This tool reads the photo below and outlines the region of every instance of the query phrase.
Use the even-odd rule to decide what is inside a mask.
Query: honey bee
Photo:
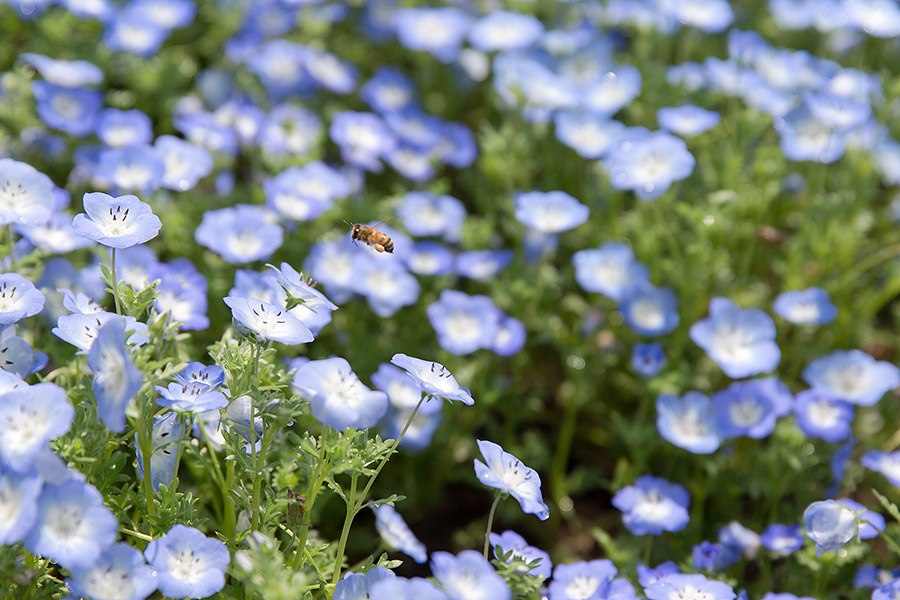
[[[394,245],[389,235],[375,229],[386,221],[382,221],[372,226],[366,226],[361,224],[344,221],[347,225],[351,227],[351,239],[354,243],[361,241],[366,244],[373,247],[379,253],[384,252],[393,253]]]

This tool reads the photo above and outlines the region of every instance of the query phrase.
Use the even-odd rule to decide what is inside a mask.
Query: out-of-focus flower
[[[778,315],[794,324],[803,325],[819,325],[833,322],[837,315],[837,309],[831,301],[827,292],[820,288],[809,288],[804,290],[790,291],[780,294],[773,303],[773,311]]]
[[[661,478],[645,475],[638,478],[633,485],[620,489],[612,499],[612,504],[623,513],[623,523],[628,530],[635,535],[659,535],[664,531],[679,531],[685,527],[689,520],[688,509],[690,505],[690,497],[686,489],[680,485],[671,483]]]
[[[397,214],[402,221],[407,232],[414,236],[442,236],[448,241],[458,241],[463,222],[466,216],[466,210],[463,204],[457,199],[448,195],[439,195],[426,192],[410,192],[401,198],[396,210]]]
[[[177,191],[186,191],[195,187],[198,181],[211,173],[213,166],[213,159],[208,150],[176,137],[168,135],[162,135],[157,138],[154,144],[154,150],[162,158],[165,168],[162,178],[161,185],[166,188]]]
[[[64,390],[53,383],[40,383],[35,385],[18,387],[3,394],[0,404],[0,464],[17,472],[26,472],[30,470],[38,454],[46,447],[49,441],[64,434],[69,431],[74,417],[74,408],[67,398]]]
[[[712,403],[707,396],[697,391],[689,391],[679,397],[673,394],[663,394],[656,399],[657,419],[657,427],[661,437],[673,444],[696,454],[709,454],[717,450],[721,442],[721,437],[717,427],[715,413]]]
[[[686,597],[691,593],[710,600],[732,600],[737,597],[732,588],[726,584],[718,581],[709,580],[701,574],[673,574],[646,587],[644,591],[647,596],[648,600],[669,600],[673,598]]]
[[[799,525],[787,525],[776,523],[768,526],[763,532],[761,536],[761,544],[766,548],[776,554],[784,556],[788,555],[799,549],[803,546],[803,534]]]
[[[474,47],[485,52],[518,50],[526,48],[536,42],[544,31],[543,23],[532,15],[502,10],[496,10],[478,19],[473,23],[468,33],[469,43]]]
[[[390,153],[396,145],[397,141],[382,119],[373,113],[349,111],[334,114],[329,130],[330,138],[341,148],[341,156],[346,162],[372,172],[380,172],[383,168],[379,160]]]
[[[565,192],[557,191],[546,192],[533,191],[520,193],[515,196],[515,217],[518,221],[535,230],[547,234],[555,234],[575,228],[584,223],[588,218],[590,212],[589,208]]]
[[[427,561],[427,551],[425,545],[418,540],[394,507],[387,505],[372,507],[375,517],[375,527],[382,539],[392,548],[403,552],[413,558],[417,563],[422,564]]]
[[[604,167],[609,175],[612,186],[621,190],[632,190],[641,200],[652,200],[659,197],[668,190],[672,183],[685,179],[692,173],[696,162],[683,140],[665,132],[651,132],[628,136],[624,134],[619,138],[617,146],[607,154],[603,161]]]
[[[496,573],[491,565],[479,552],[472,550],[464,550],[455,556],[446,552],[433,552],[431,559],[431,570],[435,578],[440,584],[450,600],[469,600],[473,598],[479,598],[495,600],[510,600],[511,594],[508,586],[501,576]]]
[[[47,176],[25,163],[6,158],[0,158],[0,226],[12,223],[29,226],[42,225],[49,220],[54,211],[53,183]]]
[[[859,525],[854,510],[835,500],[815,501],[807,507],[803,516],[806,527],[806,535],[816,543],[816,557],[828,552],[834,552],[838,550],[857,535]]]
[[[384,392],[371,390],[363,384],[345,359],[337,357],[311,361],[300,366],[295,373],[292,384],[293,389],[309,399],[311,411],[319,422],[333,429],[341,431],[348,428],[365,429],[373,426],[383,417],[388,408],[388,398]]]
[[[718,433],[724,438],[743,436],[759,439],[768,436],[774,430],[777,419],[790,413],[794,403],[794,399],[788,388],[775,377],[734,382],[727,388],[713,394],[711,400],[715,410]]]
[[[828,442],[840,442],[850,437],[852,422],[855,415],[853,405],[823,392],[815,390],[806,390],[797,393],[794,411],[797,424],[804,433],[810,437],[823,439]]]
[[[141,371],[135,367],[125,343],[125,322],[121,319],[112,319],[100,328],[88,354],[88,364],[94,374],[93,391],[97,404],[97,413],[103,423],[110,431],[121,433],[125,432],[125,418],[126,406],[137,394],[141,387],[143,379]]]
[[[733,302],[725,298],[712,298],[709,307],[709,316],[693,325],[690,330],[690,337],[699,346],[704,349],[709,357],[731,378],[741,378],[771,371],[778,365],[782,354],[775,341],[776,333],[774,323],[769,316],[759,309],[742,309]]]
[[[887,452],[872,450],[861,457],[860,463],[865,467],[869,469],[880,473],[885,476],[890,483],[896,487],[900,488],[900,451]]]
[[[553,572],[553,577],[547,589],[550,600],[571,600],[609,598],[610,584],[617,573],[616,567],[608,559],[598,559],[590,561],[584,561],[568,564],[557,564]]]
[[[0,326],[13,324],[24,318],[37,314],[42,310],[45,302],[45,296],[26,278],[16,273],[2,273],[0,277]]]
[[[620,306],[620,310],[626,322],[631,329],[640,335],[650,337],[654,337],[670,333],[677,327],[680,321],[678,310],[678,300],[673,290],[665,287],[656,287],[649,284],[643,284],[632,287],[625,293]]]
[[[619,136],[626,128],[623,123],[588,112],[557,111],[554,116],[555,129],[556,137],[564,144],[576,151],[580,156],[590,159],[598,159],[604,157],[615,145]]]
[[[283,229],[270,218],[268,210],[257,205],[236,205],[206,212],[195,232],[195,238],[198,243],[214,251],[229,263],[240,264],[268,258],[277,249],[283,244]]]
[[[496,547],[500,547],[501,554],[512,553],[507,563],[517,560],[529,563],[540,560],[536,566],[528,570],[526,574],[542,577],[549,579],[553,568],[553,564],[548,553],[538,548],[528,545],[525,539],[515,532],[507,530],[501,534],[491,533],[489,537],[490,546],[495,550],[495,557],[499,559],[500,555],[496,551]],[[522,568],[520,572],[525,572]]]
[[[869,355],[859,350],[836,351],[829,355],[815,359],[803,370],[803,378],[814,390],[838,399],[860,406],[873,406],[890,390],[900,385],[900,370],[894,365],[885,361],[878,361]]]
[[[660,344],[654,342],[646,344],[635,344],[632,352],[631,363],[634,369],[643,377],[654,377],[658,374],[665,364],[666,358],[663,348]]]
[[[692,137],[703,133],[718,125],[722,117],[714,111],[709,111],[694,105],[683,105],[678,107],[663,107],[657,113],[657,119],[661,128],[681,136]]]
[[[498,327],[503,315],[490,298],[482,295],[471,296],[457,290],[443,290],[437,301],[426,308],[429,321],[437,333],[438,341],[442,348],[453,354],[461,355],[470,353],[482,348],[491,347],[496,337]]]
[[[44,81],[33,81],[32,86],[32,91],[37,102],[37,112],[42,122],[49,127],[69,134],[76,137],[83,137],[93,132],[103,101],[102,93],[96,90],[81,88],[71,88],[63,87]]]
[[[616,302],[622,301],[627,291],[641,283],[649,283],[649,271],[645,265],[637,260],[631,248],[625,244],[618,242],[607,242],[598,248],[577,251],[572,258],[575,269],[575,279],[585,291],[601,293]]]
[[[396,11],[393,16],[393,25],[399,42],[405,47],[411,50],[422,50],[430,53],[442,62],[449,63],[457,57],[465,37],[470,29],[471,18],[460,9],[454,7],[424,8],[404,8]]]

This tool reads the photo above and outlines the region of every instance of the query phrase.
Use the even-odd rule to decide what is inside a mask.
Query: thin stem
[[[567,495],[565,487],[566,466],[568,462],[574,437],[580,405],[577,389],[575,394],[568,398],[562,424],[559,431],[553,464],[551,470],[551,491],[556,502]]]
[[[382,460],[374,473],[369,480],[361,496],[363,502],[366,498],[375,480],[396,450],[412,423],[423,402],[430,397],[424,394],[412,412],[400,434],[395,440],[389,451]]]
[[[487,560],[490,545],[489,540],[492,529],[495,513],[501,499],[504,494],[502,491],[498,490],[495,494],[488,518],[487,526],[484,538],[484,543],[483,554],[485,559]]]
[[[15,270],[15,259],[14,255],[15,239],[15,233],[14,226],[11,222],[7,226],[9,261],[10,259],[9,271],[12,272]]]
[[[347,502],[347,511],[335,560],[333,571],[332,583],[335,584],[339,581],[342,567],[344,554],[352,522],[359,510],[358,502],[356,497],[357,487],[358,471],[351,476],[351,488],[349,498]]]
[[[134,530],[128,529],[120,526],[119,531],[148,542],[153,540],[153,537]]]
[[[655,538],[656,537],[652,535],[648,535],[644,553],[644,563],[647,567],[651,566],[651,562],[653,543]]]
[[[111,271],[110,275],[111,279],[110,283],[113,291],[116,313],[116,314],[122,315],[121,309],[120,298],[119,300],[118,283],[116,269],[116,248],[111,248]]]
[[[311,517],[312,509],[319,491],[324,483],[324,475],[327,470],[327,454],[320,454],[313,476],[308,483],[306,498],[306,502],[296,551],[291,565],[295,570],[299,568],[300,558],[302,552],[307,552],[306,547],[311,521]]]
[[[138,414],[138,440],[142,455],[143,479],[143,486],[148,515],[152,516],[155,512],[155,508],[153,502],[153,489],[151,475],[151,451],[152,421],[148,420],[147,398],[146,394],[142,394]]]
[[[253,502],[251,509],[252,516],[251,521],[252,527],[257,530],[261,529],[261,516],[259,504],[259,500],[261,491],[261,479],[260,475],[261,467],[260,460],[263,448],[258,453],[256,449],[256,438],[255,423],[254,398],[258,384],[258,368],[262,347],[262,343],[257,343],[254,359],[253,374],[254,389],[250,389],[250,411],[249,442],[251,446],[252,460],[254,465],[252,498]]]
[[[230,460],[227,464],[225,487],[223,491],[225,504],[223,509],[225,521],[223,524],[223,534],[229,538],[234,538],[236,527],[236,518],[234,508],[234,503],[229,490],[233,489],[235,476],[235,460]]]

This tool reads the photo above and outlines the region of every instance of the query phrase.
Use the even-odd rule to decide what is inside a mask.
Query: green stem
[[[361,495],[362,501],[365,501],[372,486],[375,480],[396,450],[412,423],[418,411],[423,403],[429,396],[423,395],[412,412],[400,434],[392,445],[389,451],[382,460],[374,473],[369,480]]]
[[[252,498],[253,502],[251,509],[252,516],[251,521],[251,528],[257,530],[261,529],[261,513],[259,505],[259,501],[261,492],[261,460],[264,448],[260,448],[260,452],[257,452],[256,447],[255,415],[254,406],[255,393],[258,388],[258,371],[259,361],[262,349],[262,343],[257,343],[254,359],[253,374],[253,389],[250,390],[250,411],[249,438],[251,446],[252,460],[254,465]],[[266,432],[263,429],[263,438]]]
[[[651,566],[651,562],[653,542],[656,537],[652,535],[648,535],[644,553],[644,564],[649,567]]]
[[[209,459],[212,465],[212,470],[213,478],[222,494],[221,510],[220,517],[225,520],[227,512],[226,512],[228,497],[229,496],[228,489],[230,489],[227,485],[219,464],[217,455],[202,423],[200,423],[200,432],[207,449]]]
[[[495,513],[501,499],[504,494],[505,493],[499,490],[495,493],[493,502],[489,513],[486,531],[485,531],[483,553],[485,559],[487,560],[490,544],[489,540],[492,529]]]
[[[223,534],[230,539],[234,538],[236,530],[236,519],[233,500],[229,491],[233,489],[235,477],[235,460],[230,460],[227,464],[227,468],[225,486],[223,490],[224,512]]]
[[[566,495],[565,474],[574,437],[580,405],[578,397],[574,395],[568,398],[562,424],[560,428],[550,477],[552,493],[555,501],[558,501]]]
[[[119,300],[118,283],[116,269],[116,248],[111,248],[111,271],[110,275],[111,279],[110,283],[113,291],[116,313],[116,314],[122,315],[121,309],[120,298]]]
[[[336,556],[333,571],[332,583],[335,584],[339,581],[343,562],[344,553],[348,539],[353,520],[359,511],[359,503],[356,496],[357,490],[358,471],[351,476],[351,486],[349,498],[347,501],[347,510]]]
[[[148,420],[147,395],[143,394],[139,402],[138,427],[138,440],[142,455],[143,471],[143,486],[148,515],[152,517],[155,513],[155,508],[153,502],[153,490],[151,476],[151,450],[152,420]]]
[[[306,548],[311,521],[311,515],[313,506],[318,493],[324,482],[325,474],[327,471],[327,454],[323,453],[319,456],[313,477],[309,479],[306,495],[306,504],[301,525],[300,533],[298,537],[296,550],[291,565],[295,570],[299,568],[300,559]]]
[[[895,540],[884,530],[879,533],[880,534],[896,554],[900,555],[900,544]]]

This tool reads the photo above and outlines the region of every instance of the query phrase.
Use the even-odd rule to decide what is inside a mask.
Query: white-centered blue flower
[[[144,552],[148,562],[155,569],[159,590],[166,597],[175,599],[192,598],[206,598],[222,590],[225,584],[225,572],[230,562],[230,556],[226,545],[217,539],[204,536],[202,532],[194,528],[176,524],[163,536],[150,541]]]
[[[78,354],[87,354],[95,341],[100,329],[111,320],[124,320],[126,333],[131,333],[127,340],[129,345],[140,346],[149,339],[149,330],[147,325],[138,321],[134,317],[128,316],[123,317],[114,313],[102,311],[88,314],[82,314],[78,313],[60,316],[57,321],[57,326],[51,330],[54,335],[78,348]]]
[[[195,231],[195,240],[200,244],[219,254],[223,259],[232,264],[239,264],[267,259],[283,242],[283,229],[275,221],[275,214],[264,206],[243,204],[205,212],[200,224]]]
[[[144,600],[157,588],[156,571],[146,564],[140,551],[123,542],[119,542],[104,550],[92,565],[82,568],[72,569],[67,584],[70,592],[75,595],[98,600]]]
[[[808,506],[803,515],[806,528],[806,535],[816,543],[816,556],[818,557],[827,552],[835,552],[856,536],[859,528],[857,517],[853,510],[836,500],[815,501]]]
[[[696,454],[709,454],[717,450],[722,440],[717,427],[714,408],[708,397],[697,391],[689,391],[680,396],[673,394],[663,394],[656,399],[657,419],[657,426],[660,436],[675,445]]]
[[[494,549],[496,559],[500,558],[496,551],[498,545],[502,554],[512,553],[507,562],[508,563],[514,560],[522,561],[528,564],[539,560],[537,565],[530,569],[522,567],[516,572],[524,573],[549,579],[553,568],[553,564],[548,553],[527,543],[523,537],[514,531],[508,530],[500,534],[491,533],[489,537],[490,546]]]
[[[721,114],[693,105],[688,104],[675,107],[663,107],[657,111],[657,119],[660,127],[678,135],[692,137],[703,133],[718,125],[721,120]]]
[[[25,163],[6,158],[0,158],[0,226],[15,223],[27,225],[40,225],[46,223],[54,211],[53,183],[47,176]]]
[[[510,600],[511,593],[507,584],[480,552],[472,550],[464,550],[455,556],[446,552],[433,552],[431,559],[431,569],[434,576],[445,592],[450,600]]]
[[[83,200],[85,212],[75,216],[73,226],[77,234],[109,247],[121,249],[143,243],[157,236],[162,223],[148,205],[131,194],[115,198],[102,192],[85,193]]]
[[[800,325],[819,325],[829,323],[835,320],[838,310],[830,300],[828,293],[824,289],[813,287],[802,290],[795,290],[782,293],[776,298],[773,304],[773,311],[779,316],[792,323]]]
[[[171,409],[178,412],[185,412],[198,413],[227,406],[228,400],[222,392],[212,388],[207,384],[195,381],[185,383],[179,382],[170,382],[167,386],[155,386],[156,390],[162,396],[155,399],[157,404]]]
[[[633,485],[620,489],[612,499],[612,504],[623,513],[623,523],[628,530],[635,535],[659,535],[666,531],[674,532],[683,529],[689,521],[690,495],[684,487],[661,478],[645,475],[638,478]]]
[[[45,302],[45,296],[26,278],[16,273],[2,273],[0,277],[0,326],[14,323],[23,318],[37,314],[42,310]]]
[[[43,55],[31,52],[25,52],[18,55],[18,59],[24,63],[32,66],[43,76],[45,80],[55,85],[70,88],[78,88],[83,86],[100,84],[103,80],[103,72],[99,67],[85,60],[76,60],[72,61],[56,59]]]
[[[369,600],[447,600],[447,596],[433,583],[427,579],[417,578],[408,579],[399,577],[381,579],[372,584],[369,591]],[[336,595],[334,599],[339,600]]]
[[[607,242],[598,248],[581,250],[575,253],[572,258],[576,280],[585,291],[601,293],[616,302],[622,301],[627,291],[640,284],[649,282],[649,271],[645,265],[636,259],[633,250],[622,242]]]
[[[345,359],[338,357],[311,361],[299,367],[293,377],[292,388],[309,399],[312,413],[319,422],[333,429],[341,431],[348,428],[365,429],[373,426],[383,417],[388,408],[388,398],[384,392],[372,390],[363,384]]]
[[[611,597],[609,595],[611,582],[617,573],[617,569],[610,560],[603,559],[584,561],[568,564],[557,564],[553,572],[553,578],[548,587],[549,600],[590,600]]]
[[[528,192],[518,193],[515,197],[515,218],[520,222],[533,229],[546,234],[552,234],[570,230],[584,223],[589,215],[590,209],[568,194],[561,191],[542,192],[537,190]]]
[[[267,339],[291,345],[306,343],[313,341],[314,337],[311,331],[296,317],[285,309],[257,299],[249,299],[229,296],[222,299],[231,308],[235,322]]]
[[[847,402],[862,406],[873,406],[889,391],[900,385],[900,370],[894,365],[885,361],[878,361],[869,355],[859,350],[836,351],[829,355],[815,359],[802,371],[803,379],[815,390]]]
[[[894,486],[900,488],[900,451],[887,452],[872,450],[863,455],[860,461],[863,466],[871,470],[881,473]]]
[[[141,387],[143,378],[141,372],[134,364],[125,343],[125,322],[121,319],[112,319],[99,329],[95,341],[88,354],[88,364],[94,374],[93,391],[97,404],[97,412],[104,425],[111,431],[121,433],[125,431],[125,413],[127,404],[136,396]]]
[[[430,396],[438,398],[443,398],[449,401],[459,401],[467,405],[473,405],[474,401],[469,390],[459,384],[451,372],[439,363],[415,358],[398,352],[391,358],[391,363],[405,370],[412,381],[421,391]]]
[[[727,298],[712,298],[709,307],[709,316],[693,325],[690,330],[690,337],[699,346],[704,349],[709,357],[731,378],[742,378],[774,370],[780,361],[781,351],[775,341],[776,332],[773,320],[765,313],[758,309],[743,309]]]
[[[394,507],[387,505],[372,507],[375,517],[375,528],[386,544],[392,548],[403,552],[413,558],[417,563],[422,564],[427,561],[427,551],[425,545],[419,541]]]
[[[41,477],[33,472],[17,473],[10,470],[0,469],[0,514],[3,518],[0,522],[0,545],[11,545],[22,540],[37,520],[37,501],[41,491],[43,483]]]
[[[671,600],[675,598],[701,598],[705,600],[732,600],[736,598],[736,594],[730,586],[722,582],[707,579],[705,576],[697,574],[673,574],[647,586],[644,590],[648,600]]]
[[[485,462],[474,458],[474,466],[477,478],[484,485],[495,488],[508,493],[518,501],[523,511],[528,514],[535,514],[540,520],[546,520],[549,516],[549,509],[542,499],[541,484],[540,477],[536,471],[528,467],[513,455],[504,451],[498,444],[484,440],[476,440],[479,449]]]
[[[40,383],[34,385],[20,387],[7,392],[0,399],[0,464],[19,472],[27,471],[31,468],[36,457],[47,445],[49,441],[68,432],[74,417],[74,408],[67,398],[64,390],[53,383]]]

